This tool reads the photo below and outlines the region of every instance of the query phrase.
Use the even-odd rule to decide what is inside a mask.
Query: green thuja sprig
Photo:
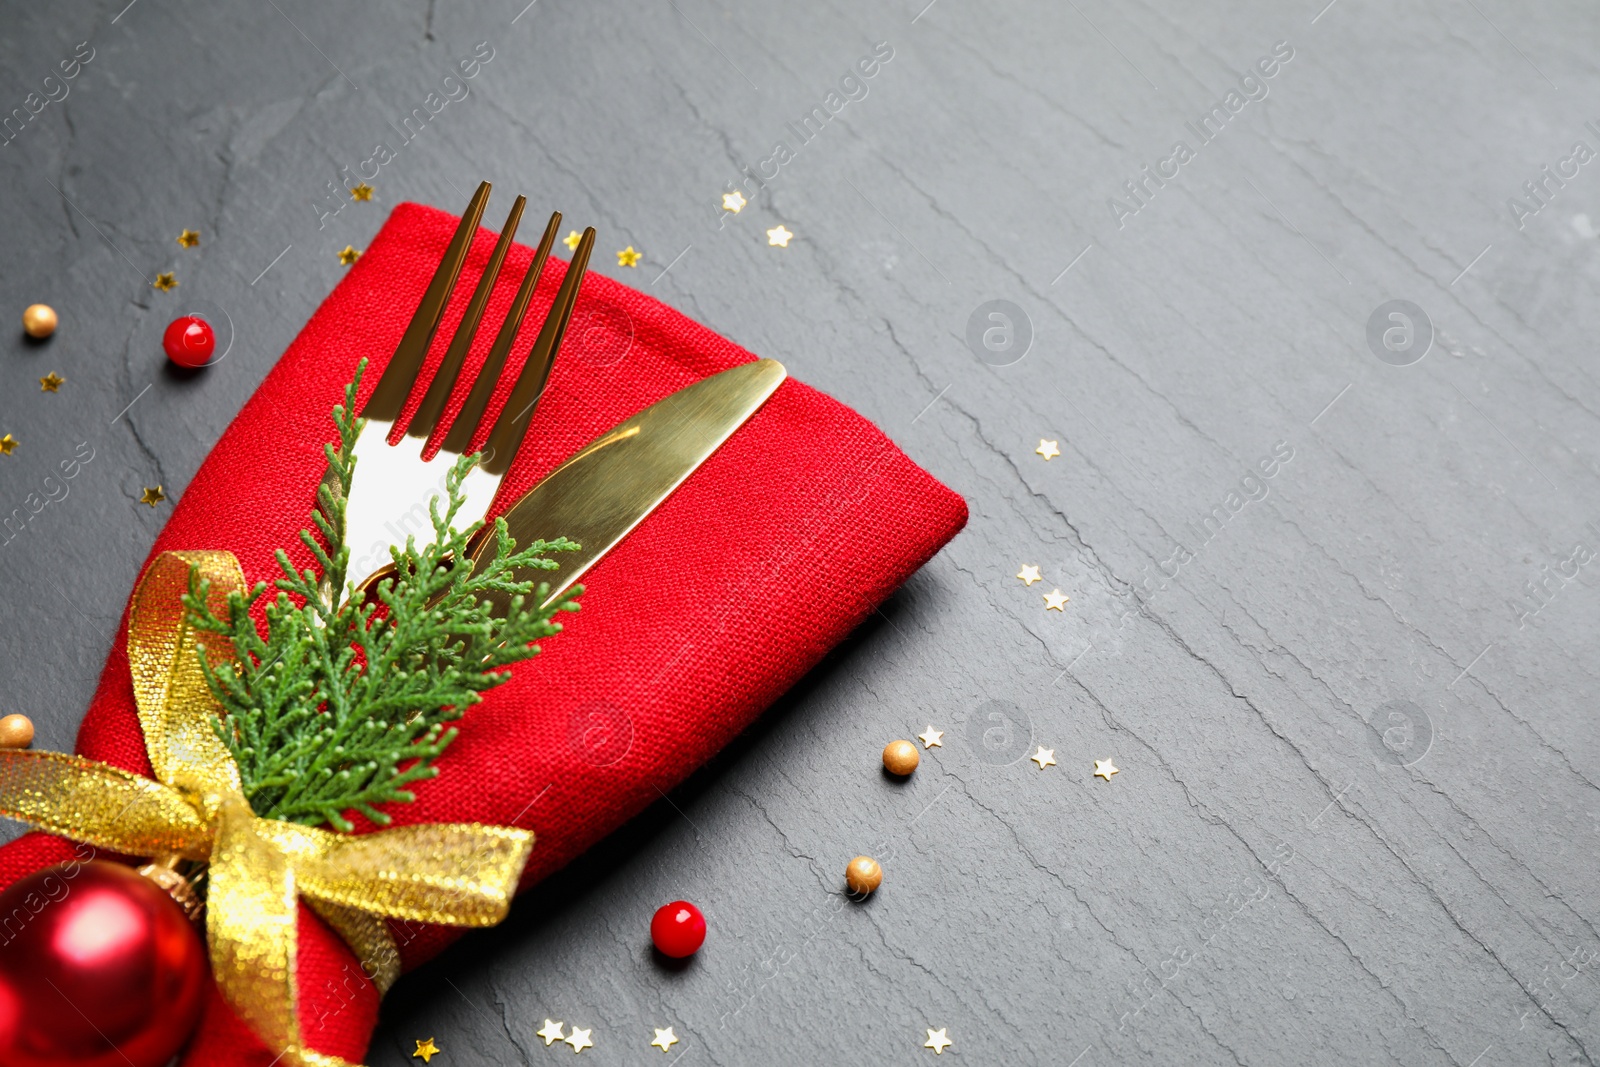
[[[317,532],[300,531],[316,566],[297,571],[284,551],[278,550],[277,596],[264,605],[265,636],[258,629],[251,612],[268,592],[264,581],[246,594],[230,593],[220,615],[210,607],[209,585],[193,568],[185,601],[191,624],[203,634],[215,634],[229,641],[235,658],[213,665],[202,648],[199,659],[208,685],[224,712],[213,725],[239,766],[245,796],[258,816],[349,831],[352,810],[383,826],[392,821],[377,805],[414,800],[408,786],[439,774],[433,762],[458,736],[452,724],[489,689],[508,680],[507,666],[538,654],[537,641],[561,632],[556,614],[577,610],[575,587],[545,606],[549,584],[517,578],[518,570],[555,570],[559,565],[545,554],[579,548],[565,537],[516,547],[502,518],[492,529],[493,551],[475,568],[467,550],[482,521],[457,530],[453,523],[465,501],[460,482],[481,457],[462,457],[447,474],[443,508],[438,497],[430,505],[433,541],[419,549],[412,538],[391,553],[396,575],[378,584],[375,604],[345,588],[350,551],[344,540],[346,502],[355,468],[354,444],[365,422],[351,415],[364,361],[333,414],[340,444],[325,446],[328,469],[311,518]],[[510,608],[501,615],[491,611],[490,595]]]

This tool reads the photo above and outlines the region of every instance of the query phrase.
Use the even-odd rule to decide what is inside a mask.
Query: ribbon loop
[[[199,662],[199,639],[188,621],[182,598],[189,590],[191,567],[208,586],[211,610],[225,617],[228,594],[246,592],[247,586],[237,560],[228,552],[163,552],[149,567],[135,591],[128,632],[128,652],[139,716],[152,766],[157,780],[198,793],[237,793],[242,788],[237,765],[217,735],[212,721],[222,712],[206,684]],[[213,666],[233,659],[232,648],[220,635],[206,653]]]
[[[474,927],[494,925],[504,919],[516,881],[526,862],[532,838],[524,831],[470,824],[432,824],[394,828],[358,836],[342,835],[281,822],[269,822],[264,830],[294,861],[302,895],[396,919]]]

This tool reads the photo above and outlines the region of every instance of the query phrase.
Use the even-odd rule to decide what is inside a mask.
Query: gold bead
[[[34,736],[34,726],[27,716],[19,714],[9,714],[0,719],[0,748],[15,749],[22,749],[30,746]]]
[[[35,304],[26,308],[22,318],[24,330],[28,336],[38,339],[43,339],[53,334],[58,324],[58,317],[53,308],[43,304]]]
[[[896,740],[889,743],[883,751],[882,758],[884,767],[891,773],[898,776],[908,776],[919,766],[920,758],[916,746],[906,740]]]
[[[850,861],[845,874],[847,886],[853,894],[864,896],[873,892],[881,885],[883,878],[882,868],[876,860],[867,856],[858,856]]]

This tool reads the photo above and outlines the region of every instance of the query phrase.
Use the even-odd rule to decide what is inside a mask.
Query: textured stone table
[[[597,269],[644,289],[857,408],[971,502],[971,526],[853,638],[716,762],[585,859],[393,991],[369,1063],[398,1067],[431,1035],[445,1064],[542,1064],[570,1054],[533,1036],[546,1018],[592,1029],[591,1063],[923,1063],[927,1028],[946,1028],[956,1063],[1589,1063],[1597,1054],[1600,569],[1599,170],[1600,12],[1579,3],[1058,3],[809,4],[492,2],[192,4],[114,3],[9,6],[0,52],[5,228],[0,314],[45,300],[64,322],[44,346],[6,330],[0,362],[0,430],[20,442],[0,463],[3,706],[35,717],[41,747],[69,748],[136,571],[169,508],[138,503],[146,485],[177,499],[216,437],[359,249],[402,198],[458,209],[480,177],[601,231]],[[192,378],[165,368],[158,344],[165,322],[185,309],[213,315],[233,337],[225,360]],[[649,913],[680,895],[704,907],[712,934],[692,965],[669,971],[650,957]],[[906,785],[883,778],[878,750],[931,724],[947,732]],[[865,906],[839,898],[845,861],[862,851],[884,860],[886,883]],[[372,203],[323,197],[363,168],[378,171]],[[82,445],[92,457],[52,500],[43,479]],[[681,1040],[665,1057],[648,1042],[668,1025]],[[738,186],[750,204],[724,215],[720,197]]]

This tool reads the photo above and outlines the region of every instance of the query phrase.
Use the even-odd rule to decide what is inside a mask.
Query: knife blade
[[[762,359],[720,372],[676,392],[622,422],[584,447],[520,498],[504,515],[516,545],[564,536],[582,545],[580,551],[552,554],[560,569],[517,572],[517,580],[549,581],[548,605],[621,541],[726,441],[766,400],[786,378],[786,369],[775,360]],[[476,566],[493,550],[493,536],[483,537],[471,555]],[[488,597],[497,616],[509,609],[509,598],[497,593]]]

